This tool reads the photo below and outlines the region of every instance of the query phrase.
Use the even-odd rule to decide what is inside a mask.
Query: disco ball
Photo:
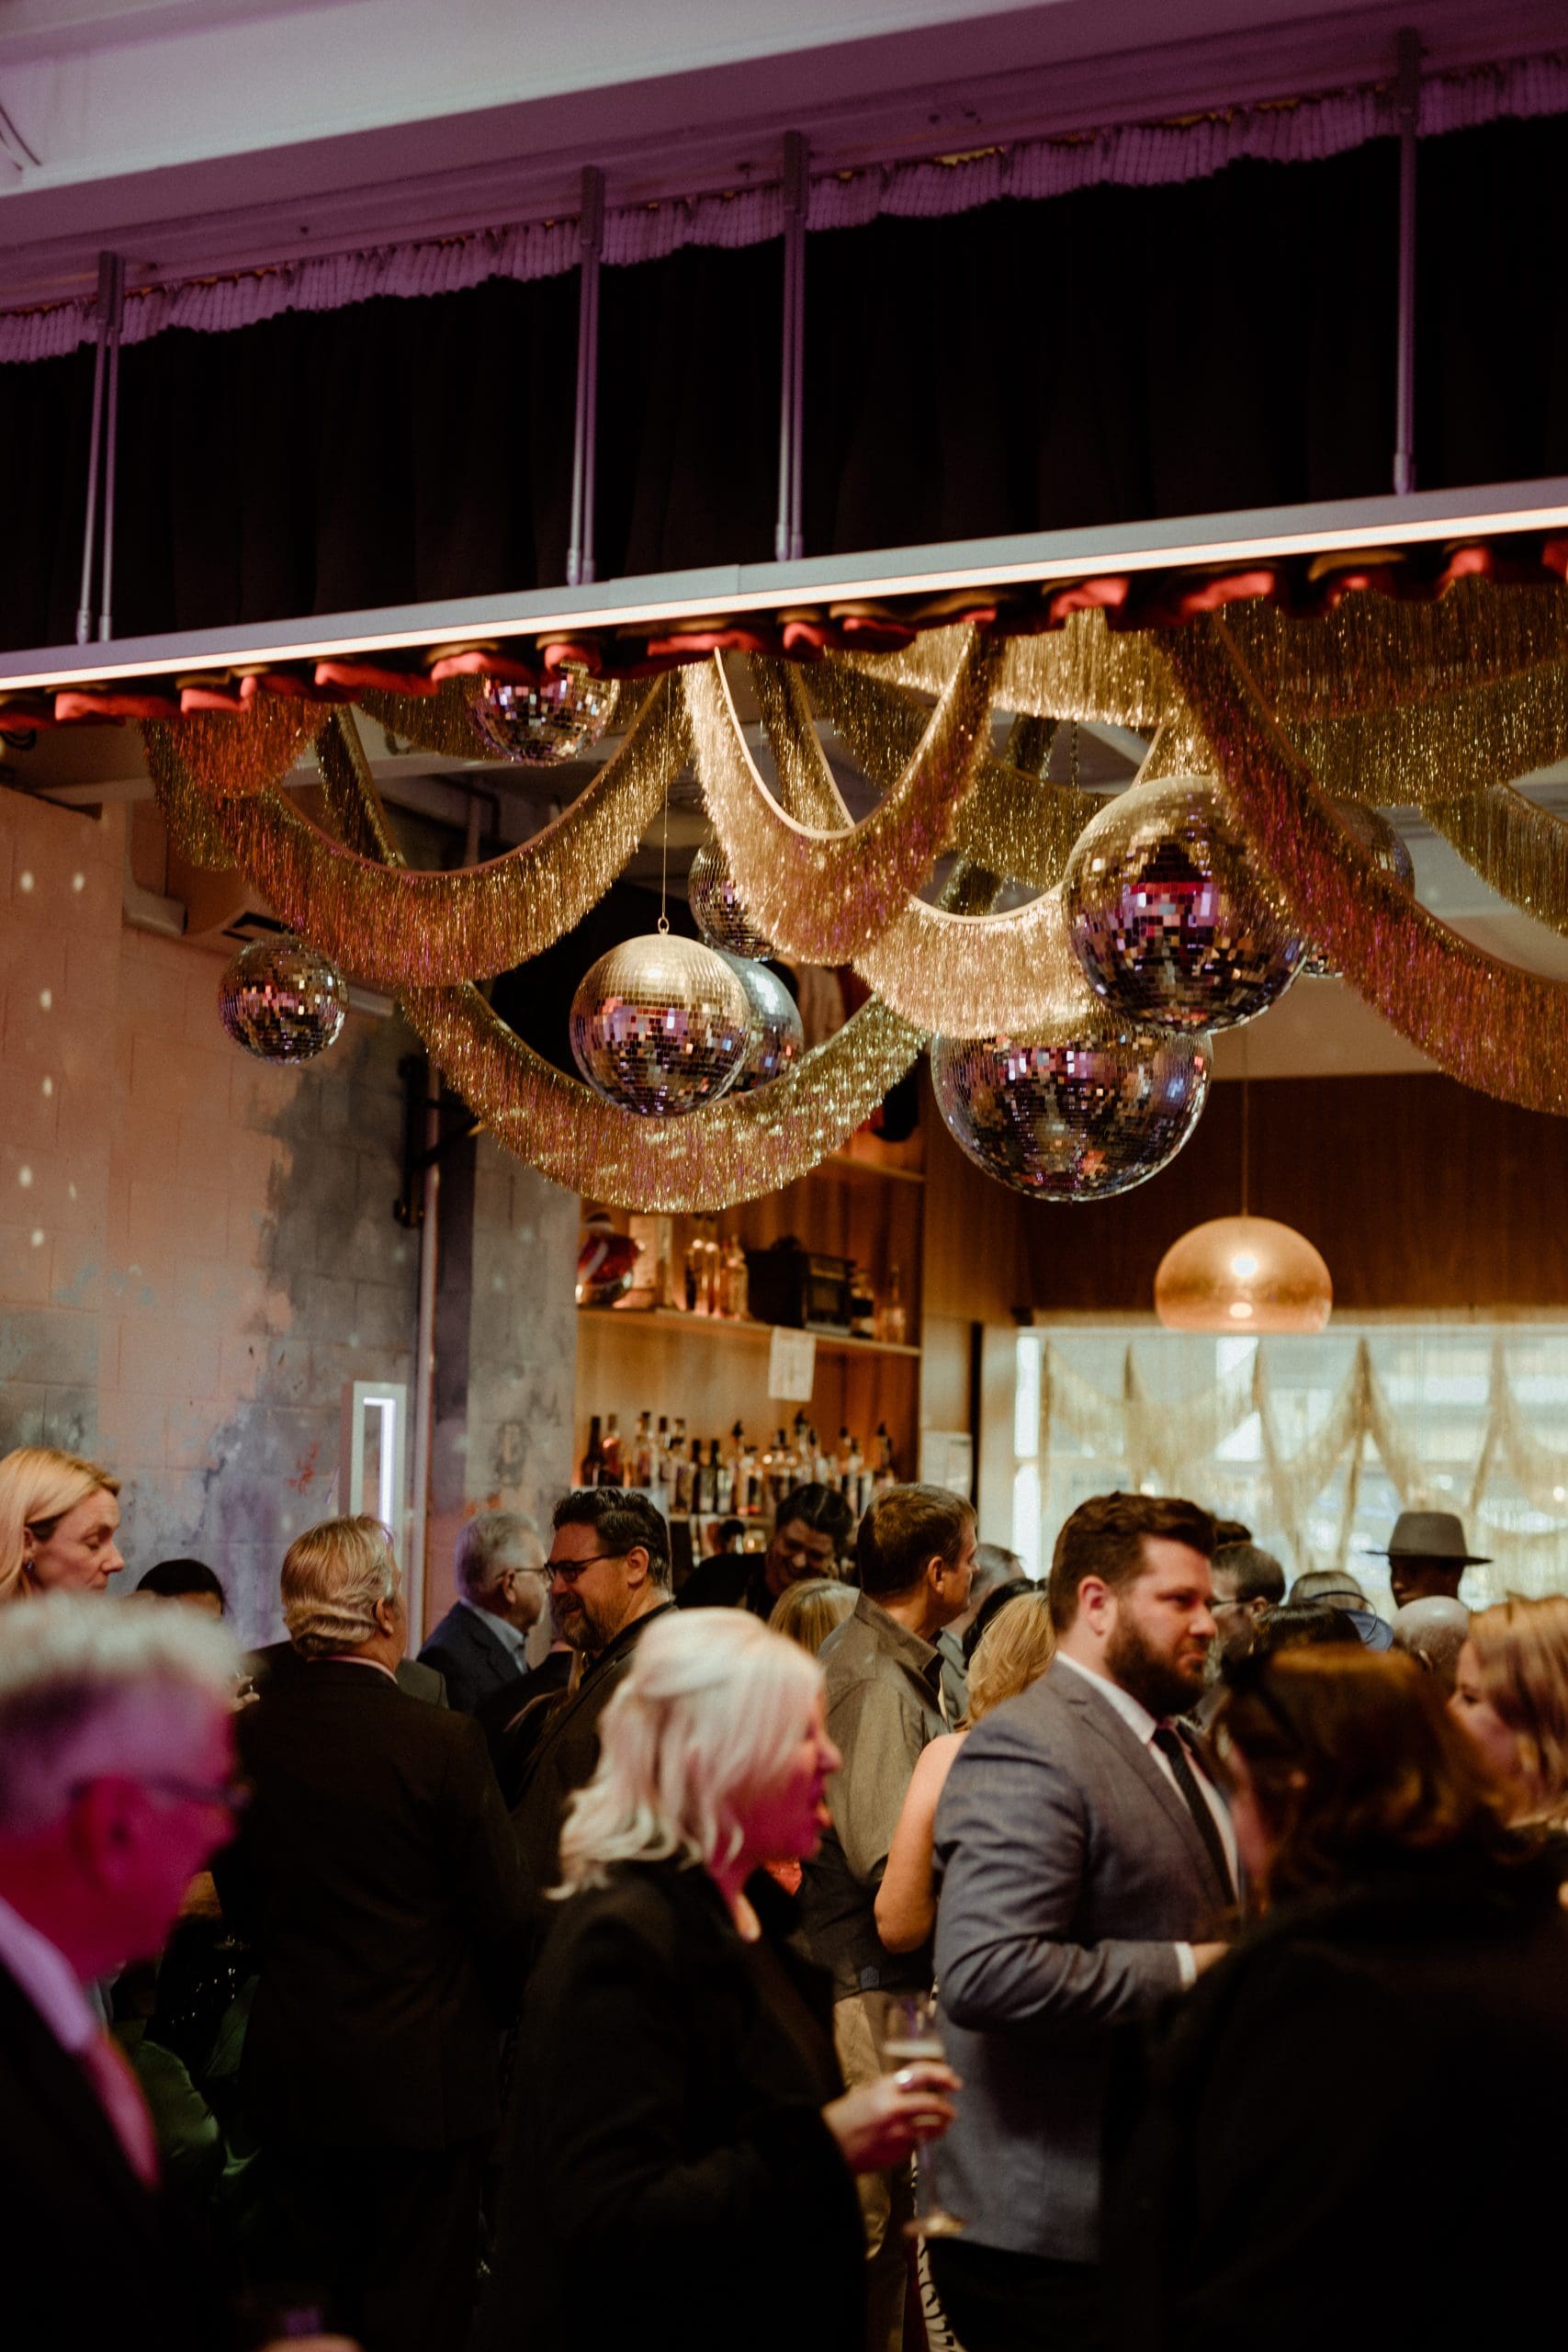
[[[730,963],[709,948],[686,939],[656,932],[629,940],[601,957],[586,974],[574,997],[570,1018],[571,1050],[582,1074],[603,1095],[622,1107],[650,1116],[680,1115],[701,1108],[728,1089],[754,1043],[750,1001]]]
[[[618,696],[618,684],[595,678],[581,663],[566,662],[540,685],[484,677],[469,709],[474,726],[487,746],[502,758],[519,764],[547,765],[568,761],[600,740],[611,720]]]
[[[341,1032],[348,1004],[347,984],[329,958],[294,936],[259,938],[240,952],[227,968],[219,984],[218,1002],[220,1021],[231,1038],[255,1057],[275,1065],[310,1060],[332,1046]]]
[[[753,1039],[731,1090],[737,1094],[750,1091],[784,1074],[799,1061],[805,1050],[804,1026],[795,1002],[784,982],[763,964],[730,955],[724,957],[739,980],[750,1005]]]
[[[1076,1007],[1027,1038],[932,1039],[931,1071],[942,1116],[957,1144],[986,1173],[1014,1189],[1045,1201],[1089,1201],[1107,1198],[1145,1182],[1167,1165],[1190,1137],[1205,1105],[1213,1053],[1208,1036],[1135,1027],[1098,1004]]]
[[[1410,853],[1396,829],[1378,810],[1349,800],[1336,798],[1332,804],[1344,828],[1369,854],[1373,866],[1412,895],[1415,888],[1415,871]],[[1310,978],[1339,978],[1337,967],[1327,956],[1313,946],[1301,967]]]
[[[725,854],[715,842],[702,845],[694,857],[688,878],[688,899],[693,917],[703,939],[715,949],[743,959],[766,959],[774,953],[772,944],[757,928],[740,902]]]
[[[1084,830],[1071,854],[1063,884],[1070,936],[1086,978],[1096,993],[1131,1020],[1184,1031],[1234,1026],[1256,1017],[1282,994],[1301,966],[1307,944],[1261,882],[1254,860],[1211,778],[1183,777],[1132,786],[1111,802]]]

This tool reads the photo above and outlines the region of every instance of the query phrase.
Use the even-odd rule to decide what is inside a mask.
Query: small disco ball
[[[693,918],[703,939],[714,949],[742,959],[766,959],[773,954],[773,946],[754,924],[739,898],[727,858],[716,842],[704,843],[694,856],[688,877],[688,899]]]
[[[220,980],[218,1000],[220,1021],[231,1038],[255,1057],[273,1064],[292,1064],[312,1058],[333,1046],[341,1031],[348,1006],[347,984],[328,957],[293,935],[258,938],[237,955]]]
[[[607,1099],[626,1109],[649,1116],[675,1116],[699,1109],[729,1088],[753,1046],[751,1003],[731,964],[712,950],[688,939],[657,933],[630,939],[601,957],[585,975],[573,1000],[570,1028],[572,1053],[584,1077]]]
[[[1369,854],[1373,866],[1397,883],[1406,893],[1415,893],[1415,869],[1409,851],[1394,826],[1377,810],[1350,800],[1336,798],[1332,804],[1344,828]],[[1301,967],[1308,977],[1325,978],[1341,977],[1332,959],[1313,946]]]
[[[730,955],[724,957],[739,980],[750,1005],[753,1040],[730,1090],[737,1094],[750,1091],[778,1078],[799,1061],[805,1050],[804,1028],[798,1008],[785,983],[764,964]]]
[[[487,746],[501,757],[518,764],[548,765],[570,760],[600,740],[611,720],[618,696],[618,684],[597,679],[581,663],[567,662],[540,685],[484,677],[469,707],[474,726]]]
[[[932,1039],[931,1071],[941,1114],[958,1146],[985,1173],[1016,1190],[1047,1201],[1088,1202],[1123,1193],[1159,1172],[1190,1138],[1204,1108],[1213,1062],[1209,1037],[1134,1027],[1099,1006],[1077,1009],[1028,1038]]]
[[[1291,985],[1308,944],[1264,888],[1252,857],[1212,779],[1193,776],[1134,786],[1114,798],[1085,829],[1073,849],[1063,882],[1069,933],[1081,967],[1093,990],[1129,1020],[1187,1031],[1239,1025],[1265,1011]]]

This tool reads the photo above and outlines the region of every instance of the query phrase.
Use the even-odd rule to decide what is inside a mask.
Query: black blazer
[[[512,1815],[525,1876],[531,1888],[542,1894],[556,1883],[558,1874],[559,1835],[567,1800],[592,1778],[600,1757],[599,1723],[612,1697],[629,1670],[637,1640],[671,1602],[626,1626],[586,1669],[576,1692],[555,1706],[533,1741],[520,1774],[519,1792]]]
[[[247,2101],[263,2138],[327,2146],[439,2149],[483,2133],[497,2119],[497,2035],[513,1996],[525,1905],[513,1841],[481,1734],[468,1718],[409,1698],[372,1667],[327,1659],[287,1679],[238,1717],[239,1749],[255,1792],[240,1839],[215,1865],[226,1913],[254,1945],[261,1973],[243,2054]]]
[[[287,1639],[250,1653],[245,1663],[258,1691],[265,1689],[268,1683],[294,1676],[308,1663]],[[397,1685],[410,1696],[445,1708],[449,1702],[443,1675],[420,1661],[404,1658],[396,1666]]]
[[[1283,1908],[1242,1942],[1173,2013],[1153,2052],[1140,2115],[1111,2168],[1106,2265],[1123,2299],[1119,2345],[1147,2352],[1318,2352],[1334,2341],[1435,2347],[1509,2340],[1556,2301],[1560,2283],[1563,2117],[1568,2114],[1568,1919],[1557,1901],[1557,1867],[1453,1866],[1418,1857],[1402,1876]]]
[[[419,1663],[437,1672],[444,1680],[448,1704],[465,1713],[474,1713],[482,1699],[506,1686],[517,1684],[525,1673],[515,1657],[491,1627],[484,1613],[458,1601],[434,1627],[419,1653]]]
[[[208,2352],[228,2339],[204,2275],[201,2248],[186,2244],[164,2199],[144,2188],[126,2162],[117,2137],[79,2064],[62,2050],[15,1980],[0,1967],[0,2201],[6,2341],[21,2352],[88,2352],[112,2345],[118,2352]]]
[[[592,2340],[651,2352],[859,2352],[863,2343],[863,2240],[853,2181],[818,2110],[841,2087],[832,2050],[829,1980],[790,1950],[778,1931],[794,1906],[767,1881],[750,1890],[765,1920],[766,1955],[746,1947],[706,1871],[670,1861],[617,1866],[604,1887],[579,1893],[558,1907],[523,2010],[491,2285],[482,2301],[472,2352],[562,2352]]]

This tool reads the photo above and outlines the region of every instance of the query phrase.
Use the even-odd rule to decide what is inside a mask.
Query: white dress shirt
[[[1097,1673],[1058,1649],[1055,1660],[1089,1683],[1120,1716],[1180,1797],[1181,1790],[1168,1758],[1154,1739],[1162,1724],[1131,1693],[1108,1677]],[[1233,1886],[1240,1887],[1239,1853],[1228,1808],[1200,1760],[1192,1758],[1192,1776],[1213,1816],[1227,1859]],[[1175,1946],[1185,1988],[1196,1980],[1196,1964],[1190,1945],[1179,1942]]]
[[[63,2050],[79,2056],[103,2030],[101,2020],[64,1954],[0,1896],[0,1964],[12,1975]]]

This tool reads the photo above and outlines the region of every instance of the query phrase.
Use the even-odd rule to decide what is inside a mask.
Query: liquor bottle
[[[585,1487],[597,1486],[602,1482],[603,1454],[601,1416],[591,1416],[589,1443],[581,1465],[581,1485]]]
[[[848,1499],[854,1500],[850,1485],[852,1443],[848,1428],[841,1426],[834,1456],[832,1483]]]
[[[714,1496],[712,1508],[716,1515],[726,1518],[733,1513],[734,1474],[730,1456],[722,1450],[719,1441],[714,1440],[711,1446],[710,1458],[712,1468]]]
[[[897,1472],[892,1443],[885,1422],[880,1422],[876,1431],[876,1458],[874,1469],[873,1493],[879,1493],[897,1482]]]
[[[733,1317],[742,1320],[749,1319],[749,1269],[745,1252],[738,1238],[732,1236],[727,1254],[728,1285],[729,1303],[728,1311]]]
[[[632,1485],[640,1489],[652,1488],[655,1476],[655,1453],[651,1428],[651,1414],[645,1409],[639,1416],[633,1456]]]
[[[684,1419],[677,1416],[671,1449],[673,1459],[672,1496],[671,1508],[676,1514],[689,1514],[693,1507],[694,1464],[687,1447]]]
[[[908,1335],[908,1316],[902,1292],[900,1269],[896,1263],[889,1267],[887,1291],[881,1313],[881,1337],[888,1344],[906,1345]]]
[[[716,1236],[715,1222],[709,1219],[704,1241],[704,1283],[707,1314],[717,1317],[722,1312],[720,1294],[721,1286],[722,1252]]]
[[[857,1517],[864,1510],[866,1498],[863,1492],[865,1467],[858,1438],[852,1440],[846,1469],[843,1491]]]
[[[654,1479],[658,1487],[667,1492],[672,1482],[672,1475],[668,1417],[661,1414],[658,1419],[655,1445]]]
[[[623,1483],[623,1450],[618,1430],[618,1416],[611,1413],[607,1418],[602,1450],[603,1457],[599,1483],[607,1487],[620,1487]]]

